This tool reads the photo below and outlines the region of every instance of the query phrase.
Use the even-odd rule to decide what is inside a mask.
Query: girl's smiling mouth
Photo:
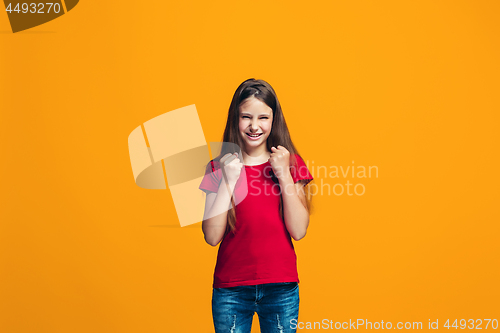
[[[262,135],[264,133],[259,133],[253,134],[249,133],[245,133],[249,139],[254,140],[255,140],[259,139]]]

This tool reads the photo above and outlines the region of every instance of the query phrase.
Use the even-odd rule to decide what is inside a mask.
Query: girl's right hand
[[[223,167],[223,171],[226,175],[228,182],[234,184],[239,179],[243,165],[243,164],[238,157],[238,153],[231,154],[229,153],[220,158],[220,163]]]

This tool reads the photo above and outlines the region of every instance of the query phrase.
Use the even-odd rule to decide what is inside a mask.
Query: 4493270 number
[[[498,320],[496,319],[476,319],[477,320],[471,319],[468,320],[464,319],[459,319],[461,320],[455,319],[453,323],[450,325],[450,320],[449,318],[443,326],[444,327],[449,329],[452,328],[459,329],[457,328],[464,329],[487,329],[489,328],[491,322],[491,328],[493,329],[497,329],[498,327]],[[485,325],[483,328],[483,320],[485,321]]]
[[[21,13],[36,13],[41,14],[53,12],[58,14],[61,10],[61,7],[59,3],[17,3],[13,9],[10,2],[6,9],[6,11],[10,13],[14,12]]]

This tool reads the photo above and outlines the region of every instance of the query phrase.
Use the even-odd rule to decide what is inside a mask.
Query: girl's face
[[[273,113],[271,108],[261,101],[253,97],[251,97],[242,103],[239,108],[239,131],[243,141],[247,149],[254,149],[264,144],[264,146],[271,131],[273,118]]]

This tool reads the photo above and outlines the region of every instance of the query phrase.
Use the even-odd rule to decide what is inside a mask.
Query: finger
[[[222,163],[229,158],[229,157],[233,154],[229,153],[225,155],[218,161],[221,163]]]
[[[230,157],[223,162],[225,166],[226,165],[227,165],[233,161],[233,160],[237,159],[237,156],[233,154]]]
[[[222,163],[226,161],[228,159],[232,157],[230,156],[236,156],[237,158],[238,154],[237,152],[234,153],[229,153],[225,155],[223,155],[225,156],[221,158],[219,162]]]
[[[271,149],[273,152],[279,150],[277,148],[273,147],[271,147]]]

